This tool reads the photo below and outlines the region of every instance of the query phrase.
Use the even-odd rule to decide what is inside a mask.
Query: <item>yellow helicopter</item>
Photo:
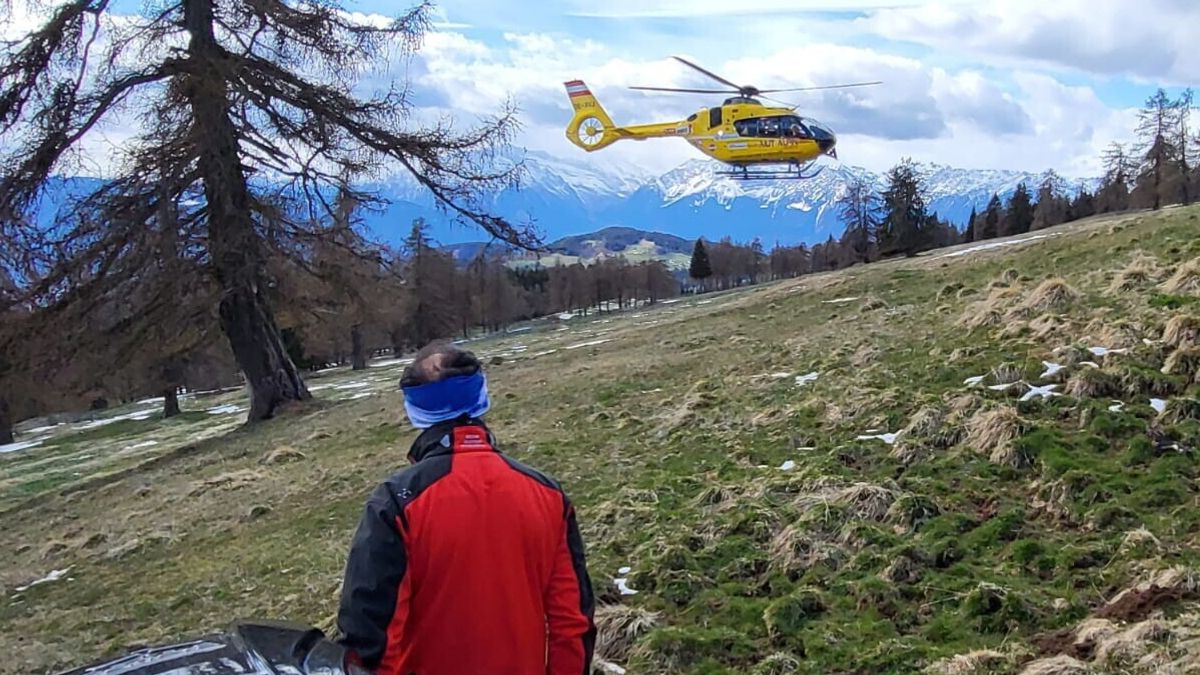
[[[675,59],[732,89],[692,89],[649,87],[629,87],[634,90],[713,94],[737,94],[724,100],[722,105],[703,109],[682,121],[624,126],[616,126],[582,80],[569,81],[564,84],[575,113],[566,130],[566,136],[572,143],[588,152],[596,151],[622,139],[643,140],[651,138],[682,137],[703,153],[732,167],[720,174],[743,180],[784,178],[801,179],[814,177],[822,168],[805,173],[815,160],[824,154],[836,158],[836,137],[830,129],[816,120],[795,115],[795,107],[773,107],[765,105],[754,97],[770,93],[807,91],[876,85],[882,82],[866,82],[823,86],[761,90],[752,86],[740,86],[676,55]],[[787,168],[772,169],[781,165]]]

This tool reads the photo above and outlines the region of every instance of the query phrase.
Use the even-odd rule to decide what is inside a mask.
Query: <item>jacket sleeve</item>
[[[407,569],[407,556],[398,523],[399,510],[387,484],[381,484],[369,498],[354,536],[346,566],[338,615],[339,643],[356,654],[364,667],[375,670],[389,649],[389,628],[402,623],[408,609],[400,598],[400,587]]]
[[[577,525],[574,508],[564,495],[565,515],[564,533],[557,548],[552,572],[545,599],[549,637],[547,675],[589,675],[596,635],[594,620],[594,596],[586,565],[583,542]]]

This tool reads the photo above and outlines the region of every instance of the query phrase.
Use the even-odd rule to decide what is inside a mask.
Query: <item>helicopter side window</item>
[[[710,109],[709,129],[722,125],[722,107],[714,107]]]
[[[737,120],[734,124],[736,130],[739,136],[746,137],[754,137],[759,135],[758,121],[757,117],[748,119]]]
[[[757,136],[775,138],[780,136],[781,127],[779,118],[775,117],[765,117],[759,118],[758,131]]]

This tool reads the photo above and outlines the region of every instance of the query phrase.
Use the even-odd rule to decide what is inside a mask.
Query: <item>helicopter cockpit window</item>
[[[791,138],[812,138],[812,133],[801,121],[799,117],[791,117],[783,118],[784,126],[784,136]]]

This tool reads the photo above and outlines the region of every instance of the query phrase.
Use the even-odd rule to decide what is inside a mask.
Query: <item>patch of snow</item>
[[[334,386],[334,389],[340,390],[344,390],[364,388],[370,386],[367,382],[358,381]]]
[[[792,376],[792,374],[787,372],[774,372],[776,373],[771,373],[767,376],[771,379],[785,379]]]
[[[573,319],[575,316],[573,313],[565,312],[557,315],[557,318],[564,321]]]
[[[88,430],[127,420],[143,421],[152,416],[156,412],[153,410],[141,410],[112,417],[94,420],[80,426],[79,430]]]
[[[33,428],[26,431],[25,433],[34,435],[43,433],[54,430],[60,425],[51,425],[49,426],[45,426]]]
[[[1084,361],[1079,364],[1086,366],[1097,369],[1101,368],[1100,364],[1092,361]]]
[[[623,575],[628,575],[632,570],[632,568],[628,566],[625,566],[618,569],[618,574]]]
[[[706,300],[702,300],[695,303],[695,304],[700,305],[705,305],[714,302],[711,298]]]
[[[1109,354],[1124,354],[1128,352],[1128,349],[1123,348],[1119,349],[1112,349],[1104,347],[1094,346],[1096,347],[1089,347],[1088,351],[1097,356],[1105,356]]]
[[[348,399],[350,400],[355,400],[375,395],[373,392],[361,392],[355,394]]]
[[[1019,382],[1013,382],[1009,383],[988,386],[988,389],[996,391],[1005,391],[1014,386],[1019,386],[1022,384]]]
[[[576,344],[565,347],[565,349],[570,350],[603,344],[611,341],[611,339],[605,338]]]
[[[1120,401],[1114,401],[1112,405],[1107,408],[1109,412],[1121,412],[1126,404]]]
[[[1030,385],[1030,390],[1023,395],[1019,400],[1026,401],[1036,398],[1045,398],[1062,395],[1053,391],[1060,385],[1056,384],[1051,384],[1042,386]]]
[[[34,439],[34,440],[14,442],[10,444],[0,445],[0,454],[4,454],[23,450],[40,446],[43,443],[44,439]]]
[[[34,581],[24,586],[18,587],[14,589],[18,593],[23,592],[34,586],[58,580],[64,577],[71,568],[72,567],[68,567],[60,570],[53,570],[43,578]]]
[[[1046,368],[1046,369],[1040,376],[1041,378],[1045,378],[1053,376],[1063,370],[1066,366],[1046,361],[1041,361]]]
[[[796,467],[796,462],[793,460],[785,460],[778,468],[783,471],[790,471]]]
[[[616,664],[606,661],[600,661],[599,666],[604,672],[611,673],[615,675],[626,675],[626,669]]]
[[[1003,247],[1016,245],[1036,240],[1057,236],[1058,232],[1049,234],[1040,234],[1013,240],[988,243],[970,247],[966,249],[937,256],[938,259],[966,255],[975,252],[979,252]]]
[[[808,383],[816,381],[820,374],[814,371],[803,375],[796,376],[795,383],[798,386],[803,386]]]
[[[869,440],[876,439],[881,440],[890,446],[895,443],[898,437],[902,432],[898,432],[892,433],[887,433],[872,435],[859,435],[856,440]]]
[[[384,359],[370,363],[368,363],[368,368],[377,368],[388,367],[396,365],[406,365],[412,363],[413,359],[409,358],[403,358],[399,359],[395,358],[390,358],[388,359]]]
[[[1147,338],[1143,338],[1142,340],[1145,345],[1150,346],[1157,344],[1157,341]]]
[[[335,385],[329,384],[317,384],[319,385],[309,386],[307,390],[311,393],[317,391],[325,389],[331,388]]]
[[[633,595],[639,592],[629,587],[627,583],[627,578],[621,577],[614,579],[614,583],[621,595]]]
[[[551,349],[533,354],[530,358],[535,358],[552,354],[556,353],[559,350],[555,349]]]
[[[1155,398],[1151,398],[1149,402],[1151,406],[1154,410],[1160,414],[1164,413],[1166,409],[1167,401],[1163,399]]]
[[[823,301],[821,302],[824,304],[841,304],[855,301],[861,299],[861,298],[857,296],[851,297],[846,297]]]
[[[966,378],[962,383],[970,387],[976,387],[980,385],[986,376],[982,375],[978,376],[974,376]]]
[[[134,450],[153,446],[158,445],[158,441],[151,440],[124,447],[124,450]]]
[[[211,415],[234,414],[242,411],[242,408],[234,404],[227,404],[225,405],[219,406],[206,410],[206,413]]]
[[[506,332],[511,334],[512,333],[520,333],[530,331],[534,328],[530,326],[525,326],[527,327],[522,327],[507,329]]]

